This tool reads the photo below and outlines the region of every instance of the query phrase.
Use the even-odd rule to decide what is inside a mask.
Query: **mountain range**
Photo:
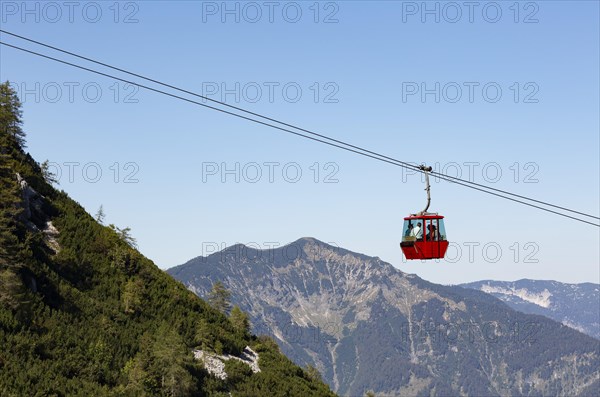
[[[459,285],[466,288],[470,288],[486,292],[503,301],[514,309],[526,313],[543,315],[596,338],[600,340],[600,284],[588,283],[570,284],[552,281],[522,279],[514,282],[485,280]]]
[[[263,251],[240,245],[235,245],[206,257],[198,257],[167,271],[199,296],[207,296],[214,282],[221,281],[232,293],[232,301],[250,314],[254,332],[274,336],[285,354],[300,365],[313,365],[320,371],[325,381],[339,394],[345,396],[363,396],[366,391],[373,391],[379,396],[511,396],[552,395],[575,396],[598,395],[600,381],[598,377],[600,341],[541,315],[525,314],[512,309],[494,296],[474,289],[433,284],[413,275],[404,273],[379,259],[329,245],[312,238],[303,238],[285,246]]]

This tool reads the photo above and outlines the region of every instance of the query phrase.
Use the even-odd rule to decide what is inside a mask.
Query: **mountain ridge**
[[[168,270],[172,270],[195,261],[203,260],[214,254],[218,254],[222,255],[233,252],[238,252],[241,250],[247,250],[255,252],[271,252],[275,250],[284,250],[290,247],[304,247],[310,244],[314,244],[321,247],[330,249],[333,251],[337,250],[342,251],[367,258],[381,259],[378,256],[372,257],[365,254],[351,251],[329,243],[325,242],[313,237],[302,237],[286,244],[267,248],[258,248],[243,243],[236,243],[226,247],[219,251],[208,255],[200,255],[190,259],[181,265],[177,265],[169,268]],[[287,257],[291,257],[290,253]]]
[[[484,280],[463,284],[459,286],[483,291],[501,300],[514,309],[526,313],[543,315],[594,337],[600,340],[600,284],[590,283],[564,283],[554,280],[543,280],[522,279],[513,281]]]
[[[438,285],[403,272],[378,258],[331,246],[317,240],[303,238],[273,250],[270,257],[250,257],[224,252],[215,253],[166,271],[202,297],[208,290],[212,282],[221,281],[233,292],[232,300],[249,313],[257,332],[268,332],[276,338],[282,349],[297,362],[316,366],[333,389],[343,395],[359,396],[370,390],[387,395],[418,395],[431,393],[441,395],[525,395],[525,389],[546,394],[558,393],[577,394],[587,386],[594,390],[595,374],[589,372],[598,361],[598,342],[547,318],[516,312],[499,299],[478,290]],[[581,349],[586,352],[580,367],[580,381],[570,385],[551,380],[547,363],[552,362],[565,372],[572,353]],[[294,247],[300,254],[286,257],[283,252],[298,242]],[[551,339],[572,340],[559,348]],[[452,375],[447,371],[457,366],[462,375]],[[501,375],[502,371],[513,371],[513,376]],[[531,376],[542,379],[536,386]],[[475,374],[466,378],[465,373]],[[506,368],[500,372],[500,364]]]

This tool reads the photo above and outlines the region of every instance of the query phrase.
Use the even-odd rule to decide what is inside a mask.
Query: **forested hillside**
[[[268,338],[251,336],[245,327],[234,325],[227,316],[211,307],[166,274],[136,250],[128,229],[102,225],[64,192],[56,190],[49,182],[53,177],[24,151],[25,135],[21,128],[20,102],[7,83],[0,85],[0,396],[181,396],[202,395],[271,396],[326,396],[333,395],[314,372],[305,371],[280,354],[276,344]],[[196,348],[217,353],[238,355],[247,344],[258,353],[261,372],[255,374],[239,365],[226,364],[228,378],[224,381],[208,375],[199,361],[195,361],[192,352]]]

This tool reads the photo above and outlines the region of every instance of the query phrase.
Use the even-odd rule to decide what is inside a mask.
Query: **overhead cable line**
[[[137,86],[158,93],[178,99],[223,113],[289,133],[331,146],[394,165],[410,169],[415,169],[421,172],[416,166],[351,145],[314,133],[310,133],[341,144],[329,142],[322,139],[316,138],[285,128],[262,121],[230,111],[222,109],[151,87],[112,75],[43,54],[0,41],[2,45],[57,62],[106,77]],[[442,174],[436,173],[438,178],[489,194],[506,199],[561,216],[598,227],[600,227],[600,225],[566,214],[509,197],[483,189],[486,188],[495,190],[480,184],[484,188],[480,188],[467,184],[464,180]],[[597,218],[588,214],[580,213],[586,216]],[[577,211],[566,209],[568,211],[578,213]],[[245,111],[247,114],[252,112]],[[258,117],[267,118],[259,115]],[[300,129],[292,126],[292,128]],[[233,106],[225,104],[230,107]]]
[[[102,66],[146,80],[160,85],[166,87],[228,107],[245,113],[254,116],[292,128],[336,143],[402,164],[407,168],[423,173],[423,171],[416,165],[383,155],[355,145],[320,134],[310,130],[306,129],[239,107],[175,86],[157,80],[140,74],[99,61],[35,40],[0,29],[1,32],[26,41],[88,61]],[[431,171],[431,175],[449,178],[504,194],[534,202],[580,215],[600,220],[600,217],[567,208],[500,189],[434,171]]]

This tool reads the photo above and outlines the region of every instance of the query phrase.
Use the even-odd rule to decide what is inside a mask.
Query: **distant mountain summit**
[[[587,283],[575,284],[570,284],[553,281],[547,281],[523,279],[514,282],[486,280],[465,284],[461,284],[462,287],[476,289],[490,294],[502,300],[514,309],[526,313],[543,315],[596,338],[600,340],[600,284]]]
[[[600,342],[575,330],[542,316],[530,315],[513,310],[501,301],[486,293],[461,287],[437,285],[400,271],[382,260],[330,245],[312,238],[302,238],[286,246],[265,250],[236,245],[206,257],[199,257],[167,271],[200,296],[207,296],[214,282],[221,281],[232,293],[232,301],[250,314],[255,332],[274,336],[284,352],[296,362],[315,366],[335,391],[344,396],[362,396],[371,389],[378,395],[441,396],[596,395],[600,387],[598,377]]]

